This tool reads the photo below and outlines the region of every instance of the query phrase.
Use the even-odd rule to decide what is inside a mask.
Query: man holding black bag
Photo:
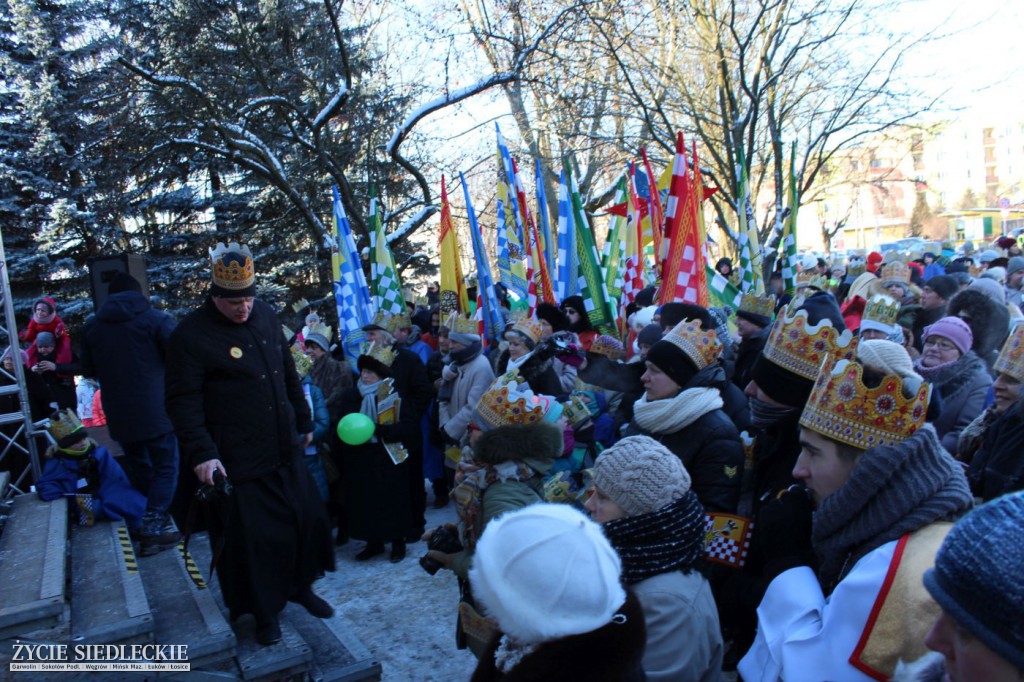
[[[256,640],[267,646],[281,640],[278,615],[289,600],[298,602],[316,617],[327,618],[334,613],[330,605],[312,592],[311,583],[334,566],[330,526],[312,478],[302,460],[303,444],[312,440],[312,420],[290,352],[272,307],[255,299],[254,263],[248,248],[236,244],[220,245],[210,252],[213,272],[211,292],[203,306],[183,319],[170,339],[166,386],[167,408],[179,440],[181,452],[202,484],[215,485],[215,473],[230,480],[231,487],[221,485],[211,504],[217,521],[211,525],[211,544],[220,550],[216,571],[232,620],[250,612],[257,621]]]

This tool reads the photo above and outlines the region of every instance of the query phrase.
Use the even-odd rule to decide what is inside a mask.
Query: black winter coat
[[[403,397],[402,410],[411,409],[417,419],[425,412],[434,394],[433,386],[428,379],[424,363],[416,353],[405,348],[401,348],[397,344],[393,347],[397,354],[390,368],[394,382],[395,390]],[[421,444],[418,449],[423,449]]]
[[[97,377],[102,387],[101,398],[111,435],[116,440],[126,444],[147,440],[172,432],[173,426],[164,405],[167,345],[176,324],[169,314],[153,309],[142,293],[126,291],[110,295],[95,315],[86,320],[82,335],[80,366],[83,375]]]
[[[170,338],[166,387],[167,409],[175,428],[183,458],[191,467],[214,458],[220,459],[231,478],[238,481],[259,478],[303,455],[299,436],[313,431],[311,415],[288,347],[273,308],[257,299],[245,324],[237,324],[222,316],[209,297],[203,307],[183,319]]]
[[[972,349],[991,369],[1009,333],[1009,312],[1005,305],[1000,305],[982,291],[969,288],[959,292],[949,301],[947,314],[951,316],[962,317],[971,329],[973,338]]]
[[[968,470],[967,475],[972,492],[986,502],[1001,496],[1024,489],[1024,438],[1024,403],[1019,402],[1010,408],[987,429],[982,446],[975,455]]]
[[[627,435],[648,435],[660,442],[680,458],[691,478],[692,488],[707,511],[735,513],[738,505],[745,458],[738,431],[729,417],[719,408],[705,414],[686,427],[673,433],[661,434],[648,433],[639,427],[635,420],[629,424]]]
[[[771,325],[753,336],[742,340],[738,346],[732,381],[742,392],[752,379],[752,371],[754,364],[764,348],[771,330]]]
[[[774,499],[782,491],[799,482],[791,476],[801,449],[799,438],[799,420],[802,413],[797,409],[792,415],[786,417],[757,433],[754,445],[753,478],[753,494],[752,513],[755,518],[761,506]]]

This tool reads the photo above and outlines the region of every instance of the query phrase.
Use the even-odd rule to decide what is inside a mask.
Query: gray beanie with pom
[[[631,436],[622,439],[599,455],[593,469],[593,482],[630,516],[652,513],[676,501],[690,490],[691,482],[690,476],[678,457],[661,443],[647,436]]]

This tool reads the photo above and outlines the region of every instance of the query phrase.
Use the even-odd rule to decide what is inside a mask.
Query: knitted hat
[[[679,302],[671,302],[661,306],[659,310],[660,322],[663,329],[669,330],[675,327],[684,320],[699,320],[703,329],[709,329],[715,326],[706,308],[698,305]]]
[[[209,250],[212,279],[210,292],[213,296],[230,298],[255,296],[256,290],[253,257],[248,247],[235,243],[218,243],[216,247]]]
[[[1024,492],[1017,492],[996,499],[976,509],[960,520],[947,535],[935,558],[935,566],[924,573],[925,587],[938,604],[960,626],[979,639],[994,652],[1016,667],[1024,670],[1024,618],[1020,607],[1024,602],[1024,550]]]
[[[50,313],[56,312],[56,307],[54,299],[51,297],[43,297],[35,301],[33,308],[34,308],[40,304],[42,304],[48,307]]]
[[[21,359],[23,365],[28,365],[28,356],[25,350],[18,349]],[[12,352],[12,348],[8,347],[0,357],[0,363],[10,357]]]
[[[996,280],[983,277],[979,277],[972,282],[967,289],[977,290],[982,292],[1000,306],[1006,304],[1004,287]]]
[[[36,337],[36,343],[37,347],[43,346],[50,347],[55,346],[55,337],[53,333],[43,331],[45,332],[39,332]]]
[[[680,459],[662,444],[647,436],[631,436],[622,439],[599,455],[592,471],[594,483],[630,516],[652,513],[670,504],[684,495],[690,489],[691,479]]]
[[[894,375],[903,379],[903,383],[911,392],[916,393],[924,379],[915,371],[912,360],[904,347],[892,341],[881,339],[872,340],[862,340],[859,344],[857,350],[857,359],[863,365],[887,375]]]
[[[934,335],[941,336],[950,340],[963,355],[971,349],[973,342],[973,334],[970,327],[959,317],[947,316],[928,326],[923,330],[922,341],[926,343],[928,338]]]
[[[1024,257],[1020,256],[1015,256],[1009,259],[1006,271],[1007,276],[1011,275],[1016,272],[1024,269]]]
[[[494,519],[488,524],[476,546],[473,565],[469,575],[474,596],[479,599],[487,614],[494,617],[502,631],[521,643],[536,644],[593,631],[606,625],[625,601],[626,595],[620,583],[621,561],[599,526],[580,512],[566,504],[534,504]]]
[[[990,249],[982,252],[979,257],[979,262],[982,264],[987,264],[997,259],[1001,256],[997,251]]]
[[[637,336],[637,344],[652,346],[662,338],[663,334],[661,326],[658,324],[649,324],[643,328]]]
[[[129,274],[124,272],[118,272],[111,281],[108,287],[108,294],[114,294],[129,291],[140,293],[143,291],[141,285],[135,278]]]
[[[878,269],[879,265],[883,262],[884,258],[880,253],[872,251],[868,255],[866,261],[866,269],[870,272],[874,273]]]
[[[993,265],[981,273],[980,278],[991,279],[1000,283],[1006,282],[1005,281],[1007,273],[1005,267]]]
[[[938,275],[929,279],[925,282],[925,286],[927,286],[941,298],[948,301],[954,295],[959,291],[959,283],[952,277],[948,275]]]
[[[680,387],[685,387],[696,373],[717,361],[723,346],[717,339],[717,335],[713,329],[703,330],[698,320],[684,320],[666,333],[661,340],[652,345],[647,356],[647,361],[654,364]]]

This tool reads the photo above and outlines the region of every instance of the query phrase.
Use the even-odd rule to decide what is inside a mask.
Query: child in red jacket
[[[19,333],[20,340],[35,345],[35,340],[39,333],[46,332],[53,334],[55,341],[56,363],[61,364],[72,363],[71,343],[65,325],[62,320],[57,314],[55,301],[50,297],[43,297],[35,302],[32,318],[26,329]],[[30,357],[32,353],[30,348]]]

